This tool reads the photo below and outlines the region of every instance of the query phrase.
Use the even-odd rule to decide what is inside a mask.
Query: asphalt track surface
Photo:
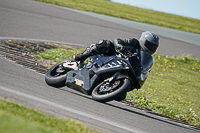
[[[127,106],[119,102],[114,101],[103,104],[92,100],[90,96],[87,96],[72,90],[66,87],[59,89],[47,86],[44,81],[44,75],[38,73],[20,66],[0,57],[0,76],[1,74],[0,83],[0,97],[43,111],[52,115],[65,117],[69,118],[73,118],[87,124],[90,128],[105,132],[118,132],[122,133],[133,132],[144,132],[153,133],[157,132],[168,133],[186,133],[199,132],[199,131],[184,125],[179,124],[162,117],[157,116],[144,111]],[[125,38],[134,36],[138,39],[142,31],[125,26],[99,19],[72,11],[56,7],[48,4],[27,0],[0,0],[0,38],[23,38],[47,40],[80,44],[84,47],[91,43],[95,43],[98,39],[113,39],[118,37]],[[170,55],[179,55],[185,53],[199,57],[199,46],[161,36],[160,37],[162,41],[158,53]]]

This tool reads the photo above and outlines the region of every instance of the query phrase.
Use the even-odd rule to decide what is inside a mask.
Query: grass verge
[[[29,108],[3,100],[0,99],[0,128],[2,133],[14,133],[12,132],[19,133],[67,133],[65,132],[74,133],[95,133],[97,132],[84,127],[83,125],[74,121],[66,119],[53,117]]]
[[[196,126],[200,127],[200,112],[199,108],[200,102],[200,77],[199,79],[200,71],[200,60],[189,57],[184,56],[174,57],[167,57],[158,55],[154,55],[155,60],[153,68],[148,78],[143,87],[139,91],[135,90],[129,93],[127,97],[127,100],[139,105],[152,109],[155,112],[177,119],[184,121]]]
[[[155,112],[166,115],[170,117],[184,121],[196,126],[200,127],[200,113],[199,109],[200,101],[200,77],[199,79],[200,71],[200,60],[185,56],[171,57],[162,56],[155,54],[153,59],[155,59],[153,68],[147,80],[142,88],[138,90],[134,90],[128,93],[126,100],[133,102],[134,104],[141,105],[148,108],[153,110]],[[59,62],[68,58],[72,58],[72,55],[83,52],[85,49],[67,50],[58,48],[56,49],[49,50],[34,56],[47,60],[53,60]]]
[[[122,4],[115,3],[108,0],[35,0],[38,1],[45,2],[61,6],[63,6],[76,9],[81,10],[98,13],[121,18],[140,22],[145,23],[161,26],[180,30],[190,32],[196,33],[200,34],[200,20],[186,17],[179,16],[151,10],[140,8]]]
[[[70,49],[66,49],[68,50],[61,48],[55,48],[57,49],[46,50],[45,52],[34,55],[35,57],[46,60],[50,60],[56,62],[56,63],[60,62],[64,60],[73,58],[73,54],[74,56],[75,54],[84,52],[85,49],[75,49],[77,48]]]

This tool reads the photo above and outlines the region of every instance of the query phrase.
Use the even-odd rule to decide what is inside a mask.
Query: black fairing
[[[89,91],[90,85],[90,80],[89,71],[82,69],[80,70],[73,70],[68,72],[67,74],[67,78],[66,85],[71,88],[76,89],[76,90],[86,94],[88,94],[90,90]]]
[[[139,89],[140,88],[141,88],[149,73],[153,64],[153,57],[149,54],[143,51],[137,50],[136,51],[136,55],[134,56],[132,56],[127,59],[121,59],[124,61],[128,63],[129,65],[129,69],[131,72],[130,74],[129,72],[129,77],[131,78],[134,83],[133,83],[134,85],[132,89],[131,90],[135,88]]]
[[[129,58],[129,62],[130,62],[134,72],[136,78],[138,83],[139,83],[137,87],[138,89],[141,88],[149,73],[153,64],[153,57],[149,54],[143,51],[136,50],[137,54],[137,56],[131,56],[133,57]]]

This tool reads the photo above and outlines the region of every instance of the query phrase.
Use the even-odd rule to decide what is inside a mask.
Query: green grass
[[[57,63],[67,59],[72,59],[75,54],[84,52],[85,49],[68,49],[56,48],[57,49],[46,50],[45,52],[37,54],[38,55],[34,55],[35,57],[46,60],[51,60]]]
[[[150,74],[143,87],[137,91],[138,90],[134,90],[128,93],[126,100],[133,102],[135,104],[143,106],[151,109],[155,112],[169,116],[173,118],[185,121],[193,125],[200,127],[200,112],[199,108],[200,102],[200,77],[199,79],[200,71],[200,60],[185,56],[173,57],[168,57],[162,56],[155,54],[154,56],[155,62],[154,60],[154,65]],[[47,50],[43,53],[38,54],[37,56],[43,59],[50,60],[60,61],[71,58],[74,54],[83,52],[85,49],[75,50],[66,50],[58,48],[58,49]]]
[[[179,16],[151,10],[149,10],[141,8],[116,3],[106,0],[35,0],[38,1],[45,2],[67,7],[92,12],[98,13],[121,18],[140,22],[145,23],[176,29],[184,31],[196,33],[200,34],[200,20],[186,17]]]
[[[81,124],[74,121],[62,118],[58,118],[50,116],[32,109],[16,104],[3,100],[0,99],[0,132],[3,133],[53,133],[94,133],[96,132],[91,130],[87,128],[86,128]]]
[[[71,59],[74,57],[72,56],[78,53],[82,53],[85,49],[74,49],[76,48],[72,49],[68,49],[68,50],[60,48],[55,48],[57,49],[46,50],[45,52],[35,55],[34,56],[41,59],[47,60],[51,60],[58,63],[59,62],[60,62],[67,59]]]
[[[148,78],[143,87],[139,91],[135,90],[129,93],[126,99],[134,103],[151,109],[155,112],[169,116],[173,118],[185,121],[193,125],[200,126],[200,112],[199,108],[200,102],[200,61],[191,57],[167,57],[158,55],[154,55],[155,61],[153,68]]]
[[[23,118],[15,116],[15,115],[0,111],[0,121],[1,119],[0,124],[1,132],[4,133],[13,133],[14,130],[15,132],[16,133],[37,133],[35,132],[40,133],[54,133],[54,131],[53,130],[49,130],[39,124],[30,122],[23,119]]]

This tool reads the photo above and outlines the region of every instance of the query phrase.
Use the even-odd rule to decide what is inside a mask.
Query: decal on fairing
[[[82,80],[76,79],[75,80],[75,84],[79,85],[77,86],[82,86],[84,83]]]

